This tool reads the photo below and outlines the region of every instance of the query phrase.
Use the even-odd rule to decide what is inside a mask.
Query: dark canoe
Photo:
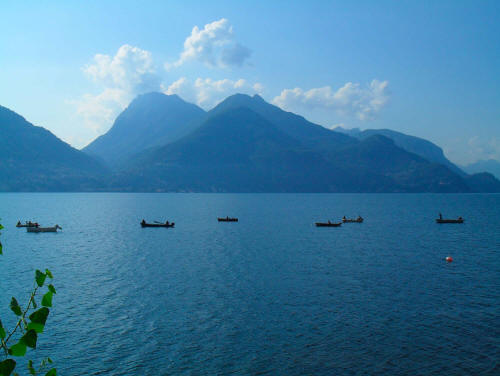
[[[175,224],[174,222],[170,223],[161,223],[155,224],[145,223],[141,222],[141,227],[145,228],[146,227],[160,227],[169,228],[173,228]]]
[[[317,222],[315,223],[316,227],[339,227],[343,224],[341,223],[333,223],[329,221],[327,222]]]
[[[449,223],[464,223],[464,219],[463,218],[455,219],[438,219],[440,218],[436,219],[436,223],[442,224]]]
[[[365,220],[363,218],[359,218],[357,219],[342,219],[342,222],[345,223],[361,223]]]
[[[218,217],[218,222],[238,222],[238,218],[225,217],[225,218]]]

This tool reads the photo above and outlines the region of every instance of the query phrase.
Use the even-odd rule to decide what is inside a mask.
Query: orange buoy
[[[450,256],[448,256],[444,259],[448,262],[452,262],[453,260],[454,259]]]

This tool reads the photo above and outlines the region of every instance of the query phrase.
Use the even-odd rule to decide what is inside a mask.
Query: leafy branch
[[[52,305],[53,294],[56,294],[56,289],[51,283],[47,285],[45,284],[47,277],[52,281],[53,275],[47,268],[44,273],[36,269],[34,285],[30,294],[30,297],[24,310],[19,304],[16,298],[12,297],[10,304],[10,309],[17,317],[17,322],[12,330],[7,331],[0,320],[0,355],[6,359],[0,362],[0,376],[10,376],[15,370],[17,363],[12,357],[25,357],[28,348],[36,349],[37,342],[39,334],[43,333],[44,327]],[[41,374],[45,372],[45,376],[56,376],[56,369],[49,366],[54,362],[49,358],[45,358],[37,369],[34,368],[32,360],[28,361],[28,370],[30,375],[34,375]],[[47,290],[42,298],[41,307],[39,310],[35,298],[43,287],[46,286]],[[0,255],[4,253],[0,242]],[[0,223],[0,230],[4,228]],[[15,372],[13,376],[19,376]],[[17,342],[11,345],[11,342]]]

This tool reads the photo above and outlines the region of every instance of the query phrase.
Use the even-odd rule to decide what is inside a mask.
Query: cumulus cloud
[[[261,93],[263,89],[263,85],[259,83],[252,84],[243,79],[234,80],[228,79],[214,80],[210,78],[197,78],[195,82],[183,77],[174,82],[164,89],[165,94],[177,94],[187,101],[195,103],[205,109],[210,109],[220,102],[228,96],[237,93],[254,94]]]
[[[344,115],[357,117],[361,120],[370,120],[375,118],[378,113],[386,104],[389,98],[388,89],[388,81],[372,80],[369,85],[364,87],[357,83],[348,82],[339,89],[335,90],[328,86],[306,90],[300,88],[288,89],[283,90],[280,95],[275,97],[272,102],[282,108],[288,110],[297,110],[301,108],[319,108],[332,109]]]
[[[135,94],[139,94],[148,91],[154,91],[159,89],[160,85],[160,79],[155,70],[151,52],[129,45],[123,45],[118,50],[114,56],[99,54],[94,55],[94,63],[88,65],[84,68],[84,72],[95,82],[105,86],[120,89]]]
[[[104,128],[110,126],[120,111],[122,111],[134,97],[142,93],[160,90],[160,77],[156,71],[151,52],[129,45],[122,45],[114,56],[99,54],[95,55],[92,63],[85,66],[83,70],[88,77],[100,87],[101,92],[97,95],[85,94],[78,100],[68,101],[77,107],[77,112],[84,120],[84,124],[97,134],[102,132]]]
[[[251,51],[246,47],[237,42],[234,35],[232,27],[227,19],[223,18],[208,24],[206,24],[202,30],[197,25],[193,28],[190,36],[185,39],[184,48],[178,60],[173,63],[166,63],[164,67],[168,70],[172,68],[178,67],[189,61],[198,61],[207,65],[214,67],[242,66],[246,60],[250,57]]]

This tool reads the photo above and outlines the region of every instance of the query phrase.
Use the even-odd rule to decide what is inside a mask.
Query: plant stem
[[[6,346],[8,342],[11,337],[16,331],[20,326],[23,321],[24,323],[25,317],[35,296],[38,289],[36,286],[31,294],[31,295],[26,308],[19,319],[15,327],[12,332],[8,335],[3,345],[4,349],[6,349]]]

